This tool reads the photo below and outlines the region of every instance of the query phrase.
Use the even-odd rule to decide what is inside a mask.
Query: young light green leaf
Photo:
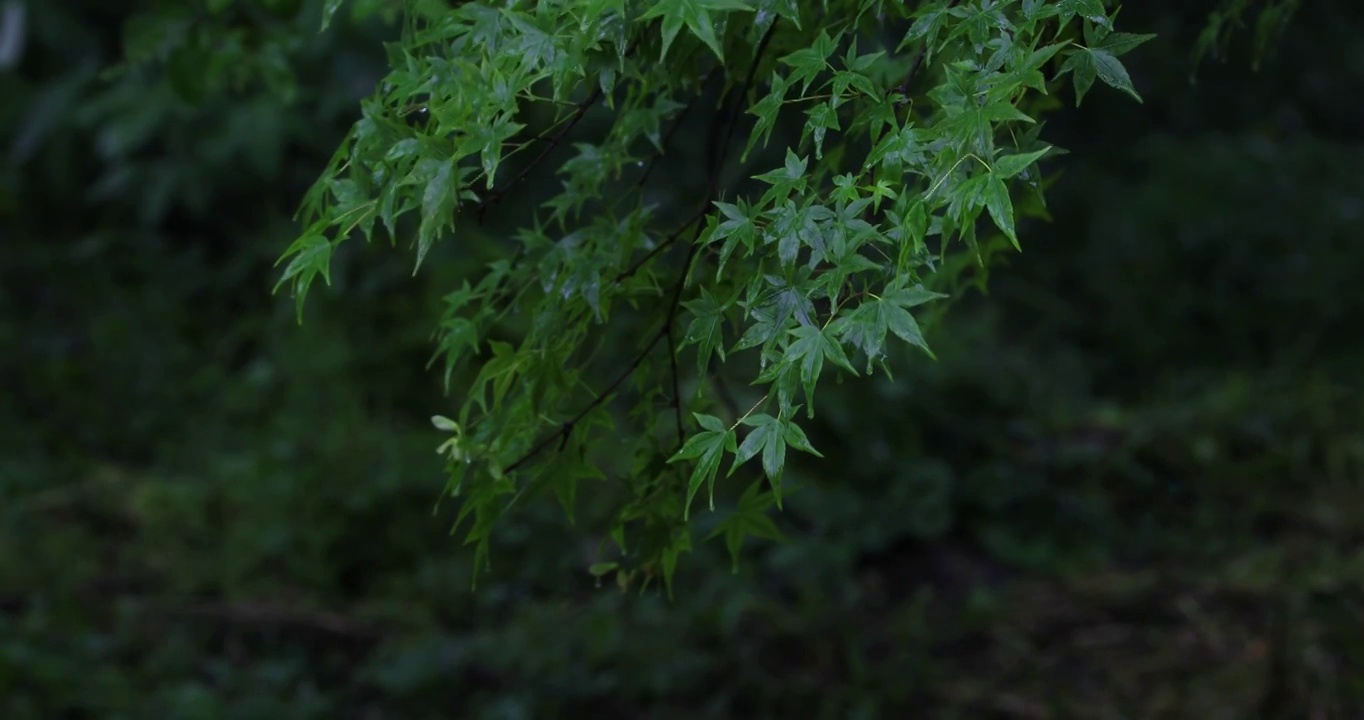
[[[773,73],[770,89],[764,97],[746,111],[758,117],[756,121],[744,150],[740,156],[740,162],[746,161],[750,152],[760,141],[765,147],[776,122],[777,117],[782,108],[784,98],[790,83],[779,74]]]
[[[705,430],[713,432],[725,432],[727,428],[721,419],[711,415],[699,413],[693,413],[694,417],[697,421]]]
[[[907,288],[899,288],[888,292],[882,297],[883,301],[904,309],[916,307],[925,303],[948,297],[944,294],[928,290],[921,286],[916,286]]]
[[[841,344],[831,337],[832,331],[811,325],[802,325],[791,332],[798,338],[787,347],[785,359],[798,364],[800,381],[804,387],[808,404],[813,402],[815,387],[820,376],[826,359],[856,375],[856,371],[850,363]],[[808,412],[813,417],[812,405]]]

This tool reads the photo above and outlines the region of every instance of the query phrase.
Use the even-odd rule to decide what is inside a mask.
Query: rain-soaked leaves
[[[303,205],[303,234],[283,252],[280,285],[291,288],[299,305],[347,240],[382,233],[412,252],[419,272],[478,237],[489,261],[481,275],[459,279],[435,325],[432,361],[450,393],[425,409],[460,504],[456,521],[482,564],[502,515],[550,490],[568,513],[589,493],[613,511],[591,530],[614,540],[621,552],[582,569],[625,585],[660,578],[667,587],[692,542],[692,511],[721,513],[715,530],[737,562],[746,537],[781,538],[772,515],[801,466],[817,467],[819,453],[796,420],[817,417],[819,385],[875,372],[898,350],[908,362],[933,362],[923,305],[938,301],[987,244],[1018,247],[1030,230],[1015,214],[1014,199],[1039,201],[1051,156],[1040,119],[1068,73],[1077,103],[1099,82],[1140,100],[1122,57],[1152,37],[1118,31],[1101,0],[927,0],[923,2],[744,0],[594,0],[578,3],[468,3],[407,24],[401,41],[390,46],[391,70]],[[344,3],[324,2],[323,25]]]

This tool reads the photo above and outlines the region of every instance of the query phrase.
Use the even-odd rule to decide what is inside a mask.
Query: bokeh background
[[[366,2],[319,35],[317,0],[232,2],[220,16],[174,2],[8,3],[24,7],[22,51],[0,61],[0,714],[8,720],[67,718],[1312,718],[1364,718],[1364,172],[1364,47],[1358,2],[1312,0],[1254,68],[1254,26],[1235,34],[1222,62],[1190,60],[1209,5],[1172,0],[1129,3],[1118,24],[1160,37],[1125,59],[1146,104],[1101,89],[1053,114],[1046,135],[1071,151],[1048,198],[1054,221],[1026,225],[1023,253],[998,255],[984,292],[966,288],[930,331],[939,362],[902,354],[893,383],[881,377],[827,387],[814,436],[828,458],[791,468],[801,486],[777,520],[789,542],[749,546],[737,574],[717,542],[684,557],[674,597],[597,587],[586,571],[596,540],[566,526],[552,498],[525,507],[501,529],[490,573],[471,591],[471,552],[450,535],[451,506],[432,512],[444,480],[428,416],[451,407],[426,363],[442,294],[495,253],[499,224],[438,246],[416,277],[402,248],[354,243],[336,258],[332,288],[314,293],[300,327],[289,298],[270,294],[296,205],[387,68],[383,44],[397,36],[386,2]]]

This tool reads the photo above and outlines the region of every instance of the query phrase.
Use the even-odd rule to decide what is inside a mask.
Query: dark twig
[[[619,388],[635,373],[658,344],[666,339],[669,345],[674,393],[673,403],[677,418],[679,440],[684,438],[681,414],[680,388],[676,360],[676,347],[672,333],[681,305],[681,296],[692,265],[701,246],[698,242],[703,226],[697,224],[708,212],[718,193],[719,170],[733,134],[742,103],[775,29],[775,20],[761,40],[743,84],[738,89],[738,99],[734,110],[722,118],[718,116],[711,126],[712,147],[715,151],[709,159],[707,189],[705,199],[691,217],[647,254],[620,274],[616,280],[620,281],[634,274],[644,264],[670,246],[690,227],[697,226],[673,289],[666,316],[662,325],[650,338],[629,364],[600,394],[556,430],[540,440],[502,472],[509,474],[522,467],[556,442],[562,447],[567,441],[577,423],[610,399]],[[565,132],[561,132],[550,145],[555,145]],[[528,172],[523,172],[511,184],[520,180]],[[570,129],[578,118],[574,118],[565,130]],[[714,140],[723,137],[718,145],[713,144]],[[531,164],[538,163],[544,153]]]
[[[669,354],[673,395],[672,399],[679,445],[685,442],[685,435],[677,356],[677,347],[674,340],[673,331],[681,305],[681,293],[700,245],[698,241],[702,228],[698,226],[689,248],[689,250],[674,288],[665,325],[668,334]]]
[[[698,87],[698,91],[673,120],[672,124],[661,140],[660,146],[664,150],[658,150],[652,155],[640,177],[635,184],[635,188],[642,188],[649,178],[672,138],[681,127],[685,118],[701,96],[700,90],[721,70],[723,66],[717,65],[702,79]]]
[[[719,145],[712,145],[714,152],[709,161],[706,201],[703,205],[698,220],[709,210],[718,193],[719,175],[744,103],[744,97],[750,88],[761,60],[775,32],[779,19],[774,19],[760,41],[749,69],[742,83],[737,90],[736,98],[724,122],[724,127]],[[700,225],[692,239],[670,302],[667,322],[673,390],[673,402],[679,445],[685,442],[679,378],[675,345],[673,341],[672,330],[681,306],[681,293],[701,246],[698,242],[701,232]]]
[[[927,44],[912,57],[910,66],[897,90],[898,93],[908,99],[909,95],[909,85],[919,69],[920,65],[926,54],[927,50]],[[950,8],[958,4],[959,0],[949,0],[946,7]]]
[[[909,87],[912,80],[916,74],[925,55],[926,48],[922,48],[915,54],[911,60],[910,66],[897,90],[898,93],[906,99],[903,102],[908,102],[909,94]]]
[[[739,112],[736,108],[726,116],[728,122],[719,151],[712,154],[708,159],[708,185],[706,199],[692,216],[643,256],[617,275],[613,282],[618,283],[636,274],[641,267],[666,250],[694,224],[703,218],[711,210],[711,202],[715,200],[719,161],[732,136]],[[746,92],[756,74],[757,67],[774,33],[777,21],[774,21],[760,41],[754,60],[740,89],[740,95]],[[661,143],[665,147],[681,125],[681,121],[698,99],[694,97],[681,112]],[[644,172],[636,183],[636,187],[642,187],[663,153],[655,153]],[[722,68],[716,66],[700,83],[701,89],[708,83],[712,76]]]
[[[604,93],[599,83],[587,98],[577,104],[570,118],[560,130],[546,140],[546,144],[539,154],[505,185],[491,191],[482,198],[476,212],[476,219],[481,224],[488,209],[497,203],[513,188],[528,177],[554,149],[556,149],[587,113],[602,97]],[[640,40],[636,39],[625,48],[625,55],[631,55]]]
[[[736,421],[741,417],[742,409],[728,386],[728,384],[718,370],[712,370],[709,376],[709,378],[714,386],[722,404],[729,412],[731,417]]]
[[[672,405],[674,410],[676,430],[679,444],[685,442],[685,435],[683,423],[681,395],[677,356],[677,347],[673,331],[675,318],[675,313],[670,313],[667,325],[667,336],[672,386]]]
[[[752,85],[758,67],[781,19],[775,17],[772,23],[761,38],[752,62],[743,82],[738,88],[736,101],[726,120],[726,124],[722,139],[710,161],[710,189],[707,193],[713,197],[716,193],[719,173],[722,165],[744,104],[743,99]]]
[[[704,217],[709,211],[709,202],[700,206],[697,211],[647,253],[617,275],[613,282],[618,283],[634,275],[645,264],[668,248],[690,228]]]
[[[687,269],[694,258],[699,245],[693,242],[684,265],[683,271],[674,286],[668,314],[662,326],[655,332],[625,369],[598,396],[552,433],[543,438],[517,460],[503,471],[508,474],[523,466],[532,459],[557,441],[563,445],[578,422],[582,421],[589,413],[609,400],[616,390],[633,375],[647,357],[660,342],[670,337],[671,328],[675,322],[680,304],[680,297],[687,275]]]
[[[559,131],[547,140],[540,153],[525,166],[521,171],[502,187],[492,190],[482,198],[476,212],[477,222],[482,223],[487,210],[498,202],[512,189],[527,178],[553,150],[557,148],[566,136],[570,133],[591,107],[603,97],[603,90],[598,85],[588,97],[577,105],[572,116]]]
[[[666,322],[648,341],[643,348],[625,369],[609,384],[605,390],[570,419],[561,424],[559,428],[538,442],[516,461],[504,469],[504,473],[510,474],[524,465],[557,441],[565,442],[576,424],[581,421],[595,409],[606,402],[613,394],[639,367],[647,356],[667,335],[668,327]]]

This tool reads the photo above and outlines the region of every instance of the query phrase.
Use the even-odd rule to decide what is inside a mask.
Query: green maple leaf
[[[318,232],[310,232],[294,242],[276,264],[291,256],[291,260],[275,287],[276,292],[283,284],[293,282],[298,320],[302,324],[303,303],[309,287],[315,278],[321,275],[326,283],[330,286],[330,261],[334,246],[328,238]]]
[[[732,572],[738,572],[739,554],[744,540],[749,536],[777,541],[783,541],[784,537],[770,517],[765,514],[776,498],[773,493],[761,491],[761,481],[752,483],[740,498],[735,512],[717,526],[707,539],[723,535],[732,560]]]
[[[735,452],[736,440],[734,430],[726,428],[718,418],[694,412],[694,416],[702,427],[703,431],[692,436],[684,445],[668,462],[672,463],[684,460],[698,460],[689,481],[686,500],[684,508],[684,520],[689,517],[689,510],[695,496],[703,484],[709,484],[710,497],[709,508],[714,511],[714,479],[725,451]]]
[[[658,0],[641,18],[645,20],[662,17],[663,44],[659,61],[665,58],[668,50],[684,23],[692,33],[710,48],[723,62],[723,52],[712,21],[711,13],[731,11],[753,11],[748,5],[738,0]]]

